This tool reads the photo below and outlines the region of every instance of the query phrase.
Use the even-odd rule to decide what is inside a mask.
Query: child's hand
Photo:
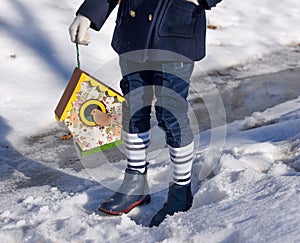
[[[87,45],[90,43],[90,36],[88,32],[91,22],[88,18],[84,16],[79,14],[74,20],[70,27],[69,28],[69,32],[71,39],[72,42],[80,44]]]

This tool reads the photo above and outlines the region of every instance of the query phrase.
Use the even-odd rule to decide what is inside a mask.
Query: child
[[[173,182],[169,188],[168,198],[162,209],[156,213],[150,222],[149,227],[158,226],[167,215],[172,215],[176,212],[189,210],[192,205],[193,197],[191,191],[191,172],[194,148],[193,135],[189,123],[187,98],[189,87],[189,80],[193,70],[194,62],[202,59],[205,55],[205,42],[206,26],[205,9],[209,9],[222,0],[120,0],[115,29],[112,41],[112,46],[119,55],[122,78],[120,85],[126,101],[122,107],[124,140],[126,145],[127,165],[124,179],[119,189],[107,200],[100,205],[99,210],[106,213],[117,215],[129,212],[132,208],[150,202],[150,198],[147,180],[147,151],[150,141],[150,116],[152,101],[156,97],[155,110],[158,124],[165,132],[173,169]],[[88,45],[90,41],[88,29],[100,30],[109,15],[118,4],[118,0],[85,0],[77,12],[77,16],[69,29],[71,40],[75,43]]]

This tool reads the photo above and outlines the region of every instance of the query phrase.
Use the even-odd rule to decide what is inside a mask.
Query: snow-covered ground
[[[150,153],[154,160],[158,155],[167,162],[151,165],[148,178],[153,192],[152,204],[135,209],[127,215],[112,217],[93,213],[99,204],[112,193],[108,188],[113,189],[120,182],[122,174],[101,173],[102,166],[87,165],[91,159],[78,160],[72,142],[61,142],[58,138],[64,131],[54,120],[53,111],[76,64],[76,54],[74,46],[69,40],[68,27],[81,0],[60,2],[47,0],[36,1],[5,0],[0,3],[1,12],[0,19],[0,69],[2,78],[0,92],[0,242],[184,242],[300,242],[300,212],[300,98],[293,99],[227,124],[227,136],[214,177],[205,181],[199,181],[199,173],[210,144],[212,130],[202,131],[196,153],[193,174],[194,205],[187,213],[179,213],[166,219],[159,227],[151,228],[145,227],[154,213],[160,208],[166,197],[167,192],[156,188],[167,188],[167,180],[163,186],[163,178],[170,176],[166,153],[163,149]],[[296,0],[278,1],[251,1],[225,0],[208,13],[208,23],[216,26],[216,30],[208,29],[207,38],[207,57],[196,66],[194,76],[198,76],[197,70],[220,73],[219,79],[206,79],[221,84],[223,89],[234,90],[236,82],[222,82],[222,74],[226,73],[226,68],[234,67],[234,75],[241,77],[300,67],[299,54],[300,32],[297,26],[300,21],[300,2]],[[114,11],[100,33],[92,32],[92,44],[88,47],[81,47],[81,67],[109,84],[109,80],[101,71],[105,67],[110,67],[113,74],[118,73],[117,56],[109,46],[116,13]],[[125,162],[121,155],[114,164],[114,168],[124,168]],[[255,103],[265,102],[264,97],[246,101]]]

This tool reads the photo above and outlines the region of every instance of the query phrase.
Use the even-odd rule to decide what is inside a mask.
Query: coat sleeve
[[[103,25],[110,14],[116,6],[118,2],[118,0],[85,0],[80,7],[76,13],[76,15],[80,14],[86,17],[91,21],[91,25],[90,27],[95,30],[100,30]]]
[[[205,8],[206,9],[210,9],[216,5],[218,3],[222,1],[223,0],[199,0],[199,4]]]

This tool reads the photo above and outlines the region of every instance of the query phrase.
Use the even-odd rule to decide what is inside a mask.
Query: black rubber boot
[[[127,168],[125,172],[125,176],[123,181],[121,185],[117,191],[107,200],[100,205],[99,210],[105,213],[115,215],[119,215],[125,213],[127,213],[135,207],[141,205],[148,204],[151,200],[149,193],[149,189],[147,181],[147,175],[146,177],[147,170],[143,173],[138,172],[140,171],[132,170]]]
[[[164,205],[162,209],[156,213],[152,219],[149,225],[149,227],[157,226],[165,219],[167,215],[172,215],[177,212],[183,212],[188,210],[191,208],[193,200],[193,196],[191,190],[191,183],[184,185],[172,184],[169,188],[168,197],[167,201]]]

